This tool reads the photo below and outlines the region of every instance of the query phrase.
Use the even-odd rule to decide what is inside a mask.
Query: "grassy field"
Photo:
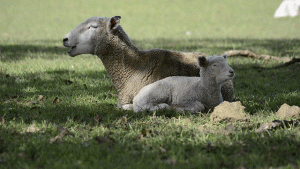
[[[170,0],[139,1],[135,0],[85,1],[55,0],[51,1],[23,0],[0,1],[0,156],[0,168],[300,168],[300,127],[296,125],[256,134],[257,124],[278,119],[275,113],[283,103],[300,106],[300,65],[296,64],[283,68],[270,70],[244,69],[255,65],[266,67],[282,64],[282,61],[253,59],[241,57],[228,58],[228,61],[237,74],[234,80],[235,94],[235,101],[240,101],[246,107],[246,111],[251,117],[251,123],[211,124],[209,118],[211,110],[199,115],[188,113],[183,114],[173,111],[164,111],[137,113],[115,109],[118,96],[98,56],[84,55],[72,58],[66,55],[67,49],[62,46],[62,38],[78,24],[92,16],[122,16],[121,25],[135,44],[141,49],[161,48],[181,51],[200,52],[218,55],[229,50],[248,49],[256,53],[282,57],[300,57],[300,17],[274,19],[273,15],[282,0],[266,1],[255,0],[251,1],[225,0],[221,1],[195,0],[188,1]]]

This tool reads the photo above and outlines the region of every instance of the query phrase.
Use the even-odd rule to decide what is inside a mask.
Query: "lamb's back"
[[[200,81],[200,77],[195,77],[175,76],[171,76],[158,81],[150,85],[155,85],[155,87],[159,86],[159,88],[163,88],[164,89],[159,92],[163,91],[166,93],[161,93],[161,95],[167,95],[171,104],[181,104],[190,100],[195,100],[198,96],[199,98],[199,93],[200,87],[199,89]],[[151,90],[156,90],[158,89],[153,88],[153,86]]]

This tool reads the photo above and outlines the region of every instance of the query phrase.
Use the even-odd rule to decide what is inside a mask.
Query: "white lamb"
[[[233,80],[234,74],[234,70],[226,63],[227,55],[219,56],[214,55],[207,57],[201,56],[197,58],[197,63],[200,68],[200,77],[196,77],[174,76],[165,78],[148,85],[142,88],[137,95],[133,98],[133,110],[136,112],[147,110],[154,111],[158,109],[170,109],[174,108],[178,111],[186,111],[197,112],[202,111],[206,108],[212,109],[224,101],[221,92],[221,87],[225,82],[229,80]]]

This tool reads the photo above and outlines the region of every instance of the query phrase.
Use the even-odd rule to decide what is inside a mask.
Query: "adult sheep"
[[[96,55],[100,58],[108,73],[118,92],[118,107],[125,109],[131,109],[132,105],[132,101],[134,97],[139,91],[143,87],[158,80],[171,76],[199,76],[199,69],[196,65],[197,60],[197,56],[205,54],[193,52],[180,52],[161,49],[141,50],[134,45],[120,25],[120,16],[115,16],[110,18],[104,17],[92,17],[77,26],[63,38],[63,46],[71,48],[67,53],[68,55],[73,57],[82,54],[91,54]],[[232,101],[234,94],[232,81],[230,81],[222,86],[222,95],[225,101]]]

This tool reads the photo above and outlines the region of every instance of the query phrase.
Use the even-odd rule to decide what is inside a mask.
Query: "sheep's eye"
[[[217,67],[218,65],[217,64],[213,64],[213,67]]]
[[[99,26],[92,25],[88,27],[88,29],[93,28],[97,28]]]

